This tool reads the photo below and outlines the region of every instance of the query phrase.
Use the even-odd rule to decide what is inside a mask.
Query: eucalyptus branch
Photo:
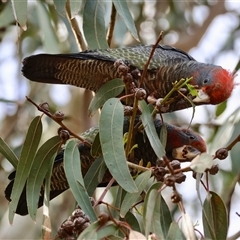
[[[239,141],[240,143],[240,133],[233,141],[233,142],[229,144],[226,148],[229,152]]]
[[[190,81],[192,80],[192,76],[191,78],[183,79],[183,78],[181,79],[177,82],[173,83],[173,87],[170,91],[163,99],[161,102],[161,104],[163,104],[167,102],[167,101],[174,92],[178,91]]]
[[[64,116],[58,117],[54,116],[50,111],[41,105],[38,105],[32,100],[28,97],[26,95],[26,99],[31,103],[41,112],[42,112],[58,124],[64,129],[68,131],[70,135],[71,135],[83,142],[88,146],[90,147],[93,145],[90,142],[86,141],[87,140],[79,136],[70,130],[66,125],[62,123],[63,117]]]
[[[139,171],[139,172],[143,172],[151,170],[152,171],[151,169],[141,166],[137,164],[135,164],[131,162],[127,161],[128,168],[129,167],[130,167],[135,169]]]
[[[146,63],[144,67],[143,73],[142,73],[140,82],[139,87],[141,86],[144,81],[145,76],[147,72],[148,68],[149,65],[155,51],[159,43],[162,39],[163,33],[163,31],[161,31],[158,38],[156,42],[153,46],[147,62]]]
[[[80,29],[77,21],[76,18],[71,16],[70,1],[71,0],[67,0],[65,6],[66,14],[69,22],[77,43],[78,45],[79,50],[81,50],[83,51],[88,49],[87,45],[85,41],[82,33]]]
[[[114,177],[113,179],[112,177],[111,179],[106,187],[99,198],[95,203],[93,207],[95,207],[100,203],[101,203],[104,198],[106,195],[108,191],[111,187],[112,185],[115,181]]]

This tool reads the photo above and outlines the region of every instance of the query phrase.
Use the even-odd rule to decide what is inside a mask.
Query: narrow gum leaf
[[[139,102],[142,112],[141,118],[144,128],[145,131],[152,147],[155,153],[159,159],[163,157],[165,154],[165,150],[160,140],[155,128],[151,114],[150,109],[144,100],[143,100]]]
[[[44,37],[44,47],[47,53],[53,53],[60,52],[60,46],[59,41],[57,36],[56,31],[53,26],[50,18],[49,17],[49,13],[47,10],[45,5],[44,5],[40,0],[36,6],[37,8],[37,16],[36,16],[39,20],[40,28]]]
[[[30,171],[32,165],[32,161],[36,153],[40,140],[42,132],[42,126],[41,117],[38,116],[34,118],[29,127],[23,147],[21,153],[17,169],[14,183],[12,191],[11,196],[12,201],[10,202],[9,209],[9,219],[10,223],[12,223],[19,199],[24,187]]]
[[[110,172],[113,177],[123,189],[130,193],[137,192],[138,190],[135,184],[129,171],[128,165],[127,165],[125,153],[122,139],[123,137],[123,106],[119,100],[120,99],[112,98],[107,101],[103,106],[100,118],[99,127],[100,131],[99,133],[100,139],[104,160]]]
[[[204,173],[206,169],[210,169],[212,167],[213,163],[213,158],[210,154],[206,153],[202,153],[202,154],[197,156],[191,161],[190,168],[196,172],[199,173]]]
[[[114,79],[110,81],[109,81],[102,86],[96,93],[89,106],[89,110],[88,108],[89,114],[90,116],[94,115],[95,112],[101,107],[102,107],[105,102],[109,99],[117,96],[123,91],[125,86],[122,80],[120,79]]]
[[[1,137],[0,139],[0,151],[5,158],[12,164],[15,169],[17,168],[18,162],[19,161],[17,157],[10,147],[7,144]]]
[[[81,171],[80,156],[79,151],[77,146],[78,142],[74,139],[70,139],[66,144],[64,154],[64,168],[68,183],[78,204],[85,213],[85,214],[89,216],[92,222],[97,220],[97,218],[90,201],[89,196],[85,187],[83,177]]]
[[[221,239],[227,239],[228,225],[228,220],[226,208],[221,198],[214,192],[210,191],[204,202],[203,206],[202,217],[203,224],[205,237],[216,240]]]
[[[28,211],[31,218],[35,221],[36,219],[36,212],[37,212],[39,196],[43,181],[49,169],[49,168],[54,160],[57,153],[57,151],[61,143],[61,140],[59,136],[55,136],[50,139],[43,144],[39,149],[34,157],[32,165],[27,182],[27,189],[26,187],[27,195]]]
[[[55,157],[53,155],[52,158],[50,161],[51,162],[48,170],[45,177],[44,195],[43,210],[43,214],[42,233],[42,238],[43,240],[47,240],[51,239],[51,223],[49,215],[50,196],[50,192],[51,178],[54,161]]]
[[[117,227],[114,222],[109,221],[102,226],[100,228],[100,224],[97,220],[97,222],[95,222],[88,227],[79,235],[78,240],[87,239],[103,239],[103,238],[114,234],[118,228]]]
[[[85,4],[83,11],[83,28],[84,34],[90,48],[91,49],[103,49],[108,48],[108,45],[106,39],[105,17],[105,11],[104,4],[99,0],[93,0],[89,1],[86,1]]]
[[[100,157],[96,159],[88,170],[84,177],[84,181],[86,189],[90,197],[91,196],[92,196],[99,183],[98,178],[99,173],[101,166],[102,161],[103,163],[103,159],[101,155]]]
[[[27,23],[27,5],[28,1],[26,0],[20,0],[22,1],[16,0],[11,0],[13,13],[14,16],[16,21],[17,21],[24,31],[27,30],[26,21]]]
[[[162,183],[154,183],[148,190],[144,201],[143,210],[143,220],[145,228],[145,234],[146,238],[149,234],[149,233],[153,231],[153,223],[154,211],[159,212],[159,205],[156,203],[160,201],[161,194],[158,191],[158,190],[162,185]]]
[[[66,15],[65,11],[66,1],[68,0],[60,0],[62,1],[57,0],[53,0],[55,7],[58,13],[64,16]]]
[[[140,225],[137,219],[132,212],[128,211],[127,214],[126,214],[124,219],[125,219],[127,223],[131,226],[132,230],[134,230],[140,232],[141,232],[141,230]]]
[[[182,218],[181,220],[182,226],[182,230],[184,234],[187,239],[195,240],[197,239],[196,236],[194,229],[194,227],[191,219],[189,215],[187,214],[182,214]]]
[[[177,240],[175,239],[182,240],[186,240],[185,236],[184,235],[180,229],[177,223],[176,222],[172,222],[170,226],[168,234],[166,240]]]
[[[102,152],[99,136],[99,132],[94,139],[94,140],[91,147],[91,152],[90,152],[92,156],[97,158],[99,156],[103,153]]]
[[[129,235],[129,239],[140,240],[145,239],[145,237],[142,233],[132,230],[130,230]]]
[[[123,0],[113,0],[113,3],[118,13],[124,22],[126,26],[134,38],[138,41],[139,41],[139,39],[135,25],[134,21],[131,14],[129,10],[129,8],[127,4],[127,1]]]
[[[148,182],[151,176],[151,171],[147,171],[141,174],[136,178],[135,183],[138,189],[138,192],[134,193],[135,194],[129,193],[128,192],[125,196],[121,205],[120,214],[121,217],[123,218],[125,215],[127,213],[134,203],[136,203],[140,195],[147,185]]]

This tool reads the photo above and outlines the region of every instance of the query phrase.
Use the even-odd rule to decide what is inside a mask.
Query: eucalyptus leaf
[[[30,171],[32,164],[32,162],[36,153],[40,140],[42,132],[42,126],[41,117],[37,115],[32,121],[29,127],[23,147],[21,153],[18,165],[16,171],[15,179],[11,195],[11,200],[9,207],[9,220],[11,224],[13,222],[14,214],[16,210],[18,203],[20,197],[24,187]]]
[[[64,155],[64,168],[67,180],[75,198],[77,202],[81,208],[89,217],[92,222],[97,220],[97,218],[90,201],[89,196],[85,187],[83,178],[81,170],[80,157],[79,151],[77,146],[78,142],[74,139],[72,139],[67,141],[65,148]]]
[[[141,174],[136,178],[135,183],[139,191],[133,194],[131,193],[127,193],[124,198],[122,202],[120,212],[120,216],[123,218],[127,212],[128,212],[130,208],[131,210],[132,204],[133,206],[135,202],[136,203],[140,196],[140,195],[147,185],[149,180],[151,176],[151,172],[150,170]]]
[[[15,169],[16,169],[19,161],[17,157],[10,147],[7,144],[1,137],[0,140],[0,151],[5,158],[12,164]]]
[[[27,18],[27,9],[28,1],[26,0],[20,0],[22,1],[16,0],[11,0],[12,6],[13,16],[14,14],[15,19],[19,24],[22,28],[23,30],[27,30],[27,24],[26,26]]]
[[[38,203],[41,187],[42,189],[43,181],[51,165],[54,160],[61,143],[61,139],[58,135],[54,137],[53,137],[44,143],[39,149],[34,157],[32,165],[27,182],[26,188],[28,211],[31,218],[35,221],[36,219],[36,214],[38,206]]]
[[[87,228],[79,235],[78,240],[87,239],[95,239],[99,240],[103,238],[114,234],[118,228],[113,222],[109,221],[106,223],[102,227],[98,221],[92,224]]]
[[[91,49],[103,49],[108,48],[108,45],[106,39],[105,15],[105,8],[103,2],[100,0],[93,0],[89,1],[86,1],[84,6],[83,15],[83,29],[85,37],[90,48]]]
[[[100,118],[99,127],[100,131],[99,132],[100,139],[104,160],[110,172],[113,177],[123,189],[130,193],[137,192],[138,190],[133,180],[126,162],[126,158],[122,139],[123,133],[123,107],[119,99],[112,98],[107,101],[103,106]]]
[[[88,170],[84,177],[84,181],[86,189],[90,197],[91,196],[92,196],[99,183],[98,178],[98,177],[102,162],[103,162],[103,157],[101,156],[96,159]]]
[[[96,93],[89,106],[89,110],[88,108],[89,114],[91,116],[101,107],[102,107],[105,102],[110,98],[118,96],[124,89],[125,85],[121,79],[114,79],[110,81],[109,81],[102,86]]]
[[[205,200],[203,206],[202,214],[202,218],[204,229],[205,238],[206,237],[214,240],[223,239],[227,239],[228,225],[228,218],[226,208],[221,198],[214,192],[210,191]]]
[[[112,0],[113,3],[119,15],[120,15],[124,22],[126,26],[130,32],[137,41],[139,41],[139,39],[135,25],[133,18],[129,10],[129,8],[126,0]]]
[[[154,125],[153,119],[151,115],[150,109],[149,107],[144,100],[138,102],[141,108],[142,112],[141,119],[146,133],[150,143],[155,153],[160,160],[165,154],[165,150],[162,144],[156,131],[156,129]]]

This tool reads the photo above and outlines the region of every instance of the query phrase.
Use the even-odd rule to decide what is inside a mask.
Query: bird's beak
[[[208,95],[201,89],[197,90],[198,92],[198,94],[193,100],[194,103],[209,103],[210,101],[210,99]]]
[[[172,156],[173,158],[183,162],[188,161],[190,161],[198,155],[202,153],[201,152],[194,148],[194,147],[186,145],[183,146],[178,148],[173,149],[172,152]]]

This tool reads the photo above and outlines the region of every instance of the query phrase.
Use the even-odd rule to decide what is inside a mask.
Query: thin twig
[[[227,146],[226,148],[229,152],[239,141],[240,143],[240,133],[234,140],[234,141]]]
[[[107,186],[106,187],[97,201],[95,202],[94,207],[96,207],[101,201],[102,203],[102,201],[106,195],[108,191],[111,187],[112,185],[115,181],[115,180],[113,177],[109,182]]]
[[[67,17],[74,35],[77,43],[78,45],[79,50],[87,50],[88,48],[78,24],[76,18],[71,16],[70,1],[71,0],[67,0],[66,3],[65,8]]]
[[[159,43],[162,39],[163,33],[163,31],[161,31],[158,38],[156,42],[153,46],[147,62],[146,63],[144,67],[143,74],[142,72],[140,83],[138,87],[140,87],[141,86],[143,82],[148,69],[148,67],[152,58],[157,47]]]
[[[139,171],[140,172],[145,172],[151,170],[150,168],[145,167],[135,164],[131,162],[127,161],[128,168],[129,167],[133,168]]]
[[[111,13],[109,26],[107,36],[107,42],[109,47],[111,46],[112,36],[113,38],[113,33],[115,25],[116,17],[117,12],[114,4],[112,2],[112,9]]]
[[[239,239],[240,235],[240,231],[237,232],[232,236],[226,239],[229,240],[234,240]]]
[[[68,131],[70,135],[71,135],[83,142],[88,146],[90,147],[93,145],[90,142],[86,141],[87,140],[77,135],[73,132],[66,126],[61,122],[63,121],[60,121],[55,118],[54,117],[51,113],[43,108],[42,108],[38,105],[32,100],[28,97],[26,95],[26,99],[30,102],[41,112],[42,112],[49,117],[54,121],[59,124],[62,128]]]

